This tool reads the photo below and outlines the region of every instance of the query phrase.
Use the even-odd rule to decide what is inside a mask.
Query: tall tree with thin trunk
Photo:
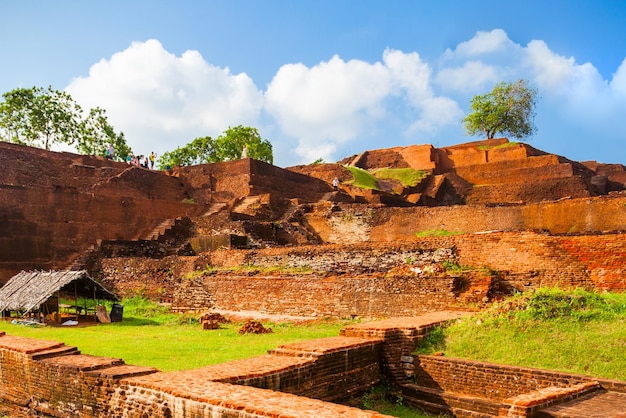
[[[475,96],[471,102],[471,112],[463,120],[467,135],[473,136],[484,134],[487,139],[492,139],[498,134],[519,139],[531,136],[537,131],[534,124],[535,108],[537,97],[537,90],[529,85],[526,80],[521,79],[513,83],[502,82],[496,85],[489,94]]]

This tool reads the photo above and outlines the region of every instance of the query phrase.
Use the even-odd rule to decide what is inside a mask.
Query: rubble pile
[[[271,328],[265,328],[260,322],[253,320],[246,320],[243,325],[239,330],[239,334],[245,334],[249,333],[258,334],[271,333],[273,332]]]

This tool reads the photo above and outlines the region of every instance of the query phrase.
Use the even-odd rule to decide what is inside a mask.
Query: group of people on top
[[[154,169],[154,165],[156,160],[156,153],[151,152],[149,156],[128,154],[126,158],[126,162],[130,165],[139,166],[146,168]],[[106,159],[115,160],[115,150],[113,145],[109,145],[106,150],[105,155]]]
[[[126,161],[129,165],[140,166],[146,168],[154,169],[154,166],[156,158],[156,154],[152,151],[149,156],[140,155],[136,156],[131,154],[128,155]]]

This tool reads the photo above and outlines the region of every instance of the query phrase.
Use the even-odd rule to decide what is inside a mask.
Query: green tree
[[[105,116],[105,110],[98,108],[93,108],[85,119],[81,121],[80,128],[81,134],[77,138],[76,148],[81,153],[91,155],[104,155],[109,144],[115,146],[117,139],[117,135]]]
[[[247,156],[251,158],[267,162],[273,164],[273,152],[271,143],[267,140],[263,140],[256,128],[240,126],[230,127],[221,135],[216,140],[216,145],[218,157],[221,161],[238,159],[242,157],[243,148],[247,146]]]
[[[196,138],[190,143],[173,151],[163,153],[158,159],[157,164],[160,169],[177,166],[188,166],[196,164],[204,164],[237,159],[241,158],[244,146],[248,149],[246,156],[273,164],[273,155],[272,146],[270,142],[261,138],[256,128],[238,126],[233,128],[229,127],[225,132],[216,139],[213,139],[209,136]]]
[[[50,149],[51,145],[57,143],[73,144],[79,134],[80,116],[82,111],[79,105],[75,103],[67,93],[54,90],[50,87],[46,89],[34,87],[30,89],[19,88],[3,94],[4,102],[0,104],[0,137],[5,141],[34,146]]]
[[[496,85],[489,94],[475,96],[470,103],[472,112],[463,119],[464,124],[467,134],[471,136],[485,134],[487,139],[494,138],[498,133],[520,139],[526,137],[531,136],[537,131],[534,122],[537,90],[529,85],[526,80],[521,79],[514,83],[502,82]]]
[[[195,139],[190,143],[182,147],[178,147],[173,151],[164,153],[157,159],[157,164],[161,170],[169,167],[182,166],[188,166],[196,164],[200,164],[211,163],[221,161],[218,157],[215,141],[209,136],[204,137],[199,137]]]
[[[73,99],[69,94],[54,89],[50,86],[46,89],[35,87],[29,89],[19,88],[3,94],[4,102],[0,103],[0,140],[26,145],[42,147],[48,150],[54,144],[65,144],[72,145],[76,144],[78,152],[94,155],[104,155],[109,144],[113,145],[117,156],[123,158],[131,151],[122,132],[117,134],[106,118],[105,111],[99,108],[90,109],[88,116],[83,119],[83,110]]]

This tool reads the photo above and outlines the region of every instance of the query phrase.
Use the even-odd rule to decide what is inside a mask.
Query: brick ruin
[[[623,237],[626,221],[626,171],[621,164],[581,163],[502,139],[439,148],[423,145],[367,151],[334,164],[316,164],[283,169],[251,159],[173,169],[167,172],[153,171],[95,157],[52,152],[0,142],[0,161],[4,168],[0,184],[0,284],[23,269],[86,268],[93,277],[121,296],[141,294],[180,311],[226,310],[315,317],[405,318],[441,312],[459,313],[479,309],[514,291],[554,285],[621,292],[625,290],[626,247]],[[451,367],[446,359],[412,358],[412,339],[392,361],[365,369],[396,370],[391,377],[404,386],[408,369],[435,382],[403,395],[422,407],[443,410],[462,416],[469,408],[463,391],[435,378],[437,367]],[[120,364],[106,365],[107,372],[89,372],[74,364],[81,358],[73,356],[65,367],[91,375],[106,393],[124,390],[120,408],[133,408],[127,401],[139,402],[136,412],[180,402],[158,389],[148,397],[161,401],[142,405],[147,389],[119,389],[134,372],[116,374]],[[348,183],[351,177],[346,164],[368,170],[385,167],[408,168],[425,171],[425,177],[415,186],[404,186],[393,180],[379,180],[379,190],[362,190]],[[508,404],[522,417],[540,408],[522,410],[518,395],[544,399],[545,392],[528,395],[530,388],[520,388],[504,397],[482,396],[490,406],[481,412],[493,416]],[[562,387],[558,399],[565,400],[590,392],[589,378],[576,378],[563,385],[558,377],[536,388]],[[345,394],[357,392],[378,378],[355,378],[346,370],[341,388]],[[36,371],[31,354],[10,347],[20,353],[22,367]],[[106,416],[93,404],[75,416]],[[216,412],[203,401],[194,406],[201,417]],[[19,396],[3,396],[4,401],[27,407],[46,404],[43,399],[27,406],[18,403]],[[443,230],[455,235],[418,237],[417,232]],[[603,383],[596,388],[624,393],[623,385]],[[386,331],[374,337],[384,348],[392,334]],[[334,176],[342,180],[338,192],[330,186]],[[327,395],[287,392],[328,400]],[[54,408],[41,407],[38,411],[55,416]],[[149,416],[168,416],[164,407],[159,414],[150,409]],[[553,404],[532,401],[544,409]],[[5,372],[0,379],[12,388]]]

